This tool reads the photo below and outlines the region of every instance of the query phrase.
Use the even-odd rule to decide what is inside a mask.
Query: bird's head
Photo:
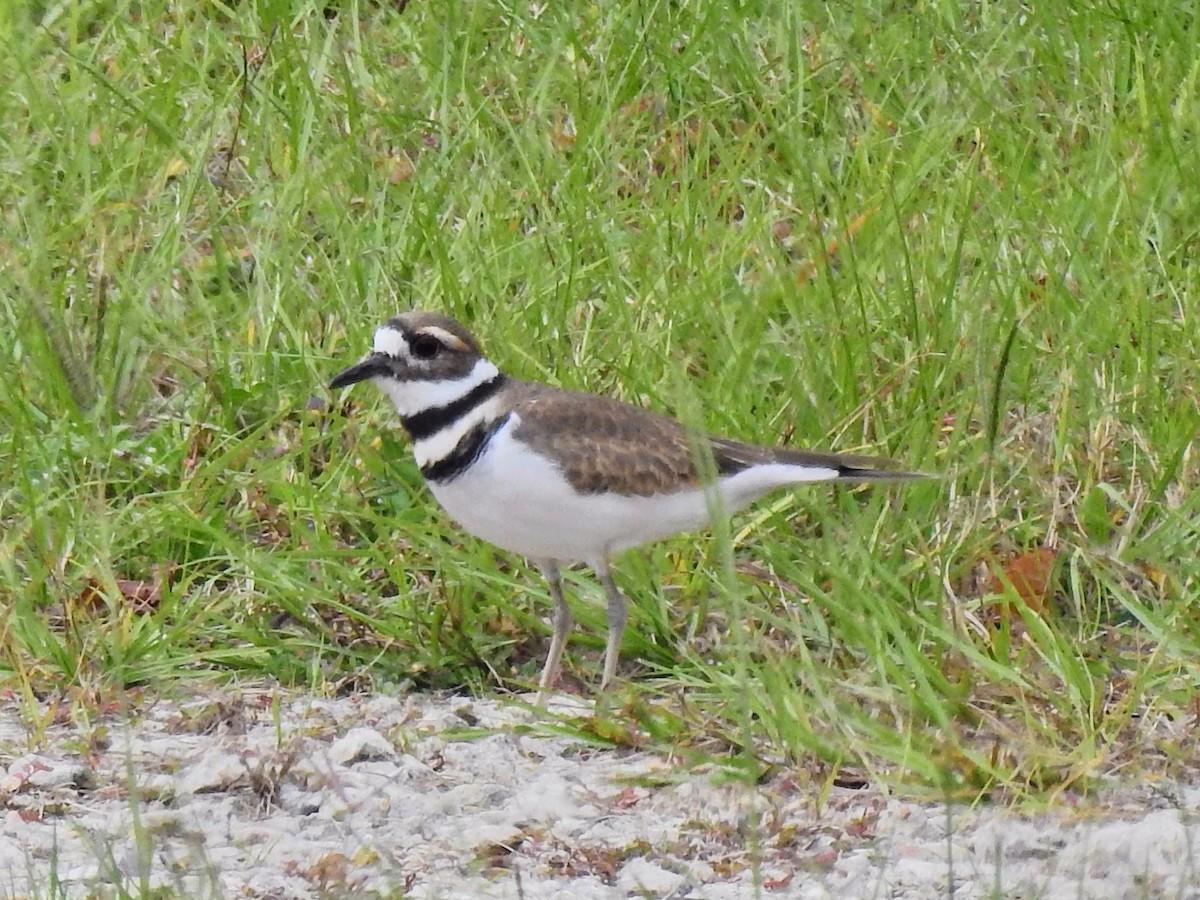
[[[408,417],[452,402],[480,385],[499,377],[497,368],[484,357],[474,336],[462,325],[450,317],[434,312],[410,311],[391,318],[376,330],[372,350],[359,362],[338,373],[329,384],[332,389],[340,389],[369,379],[389,395],[402,417]]]

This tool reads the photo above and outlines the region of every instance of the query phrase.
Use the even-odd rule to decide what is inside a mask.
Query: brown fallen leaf
[[[1030,610],[1045,618],[1050,615],[1049,601],[1053,588],[1058,559],[1058,552],[1048,547],[1040,547],[1018,555],[1003,566],[993,563],[992,574],[988,584],[988,593],[1004,595],[1009,585]],[[1012,619],[1011,604],[1001,601],[996,604],[1001,619]]]
[[[119,594],[119,603],[129,608],[135,613],[142,614],[153,612],[161,604],[164,588],[169,584],[177,566],[173,564],[155,564],[152,568],[153,580],[117,578],[113,580]],[[77,607],[93,613],[102,613],[107,611],[108,605],[104,588],[100,581],[94,577],[89,577],[76,600]]]

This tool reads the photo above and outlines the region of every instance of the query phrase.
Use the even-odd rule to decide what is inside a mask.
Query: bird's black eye
[[[427,360],[432,359],[442,350],[443,346],[441,342],[435,337],[427,334],[418,334],[410,342],[411,350],[414,356],[419,359]]]

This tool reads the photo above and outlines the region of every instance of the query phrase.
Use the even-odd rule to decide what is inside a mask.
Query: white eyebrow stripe
[[[408,343],[403,333],[389,325],[385,325],[376,330],[373,343],[373,352],[382,353],[397,359],[410,359]]]
[[[467,349],[467,345],[457,336],[448,331],[437,326],[430,326],[421,327],[417,333],[435,337],[445,345],[451,348],[461,350]]]

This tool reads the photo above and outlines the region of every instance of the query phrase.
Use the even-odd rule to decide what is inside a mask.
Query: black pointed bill
[[[335,390],[347,387],[362,381],[386,374],[389,370],[386,364],[384,355],[379,353],[373,353],[367,357],[337,374],[330,382],[330,389]]]

